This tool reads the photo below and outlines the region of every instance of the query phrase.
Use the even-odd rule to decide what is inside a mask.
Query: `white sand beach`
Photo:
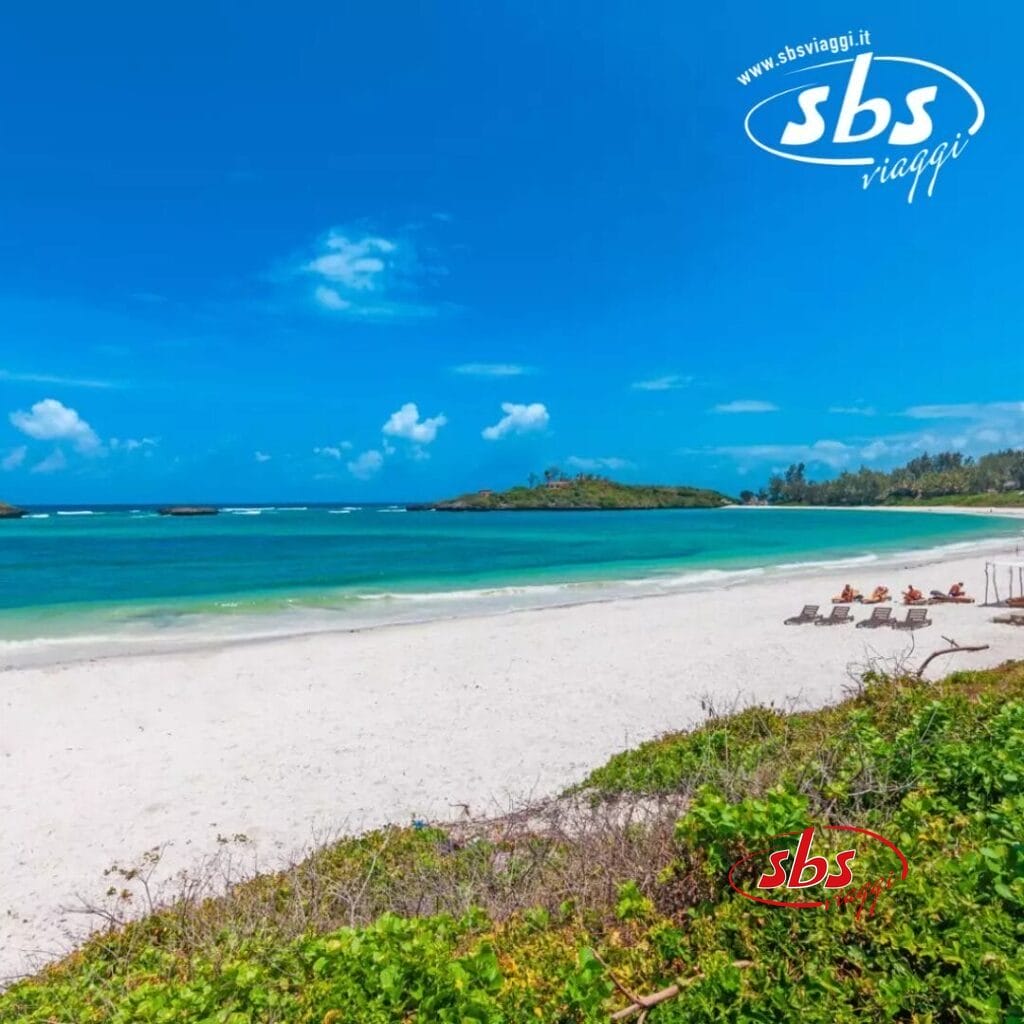
[[[146,849],[166,844],[163,874],[195,864],[218,847],[218,837],[245,833],[266,870],[328,832],[351,831],[411,817],[454,818],[465,803],[475,815],[506,808],[508,801],[557,792],[621,749],[702,719],[701,701],[817,705],[842,697],[850,667],[903,654],[915,666],[947,637],[991,649],[934,661],[930,675],[1024,656],[1024,630],[991,623],[995,609],[976,606],[932,606],[934,625],[913,635],[892,630],[782,626],[808,601],[823,605],[848,581],[865,591],[880,581],[895,590],[912,582],[926,592],[962,579],[981,598],[985,555],[959,555],[921,567],[876,565],[752,581],[724,589],[217,646],[207,649],[103,658],[0,672],[0,821],[0,976],[9,977],[64,951],[84,920],[61,909],[105,892],[104,869],[116,861],[133,864]]]

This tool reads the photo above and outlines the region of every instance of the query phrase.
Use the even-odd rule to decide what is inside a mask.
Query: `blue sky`
[[[0,497],[22,502],[220,499],[407,500],[514,482],[550,464],[609,472],[623,479],[756,488],[776,468],[802,458],[819,475],[864,462],[884,468],[925,449],[954,445],[977,451],[1024,442],[1021,327],[1019,50],[1024,18],[995,5],[823,4],[685,6],[673,3],[450,3],[217,4],[57,6],[4,11],[0,31]],[[875,52],[916,56],[954,70],[983,96],[987,119],[962,156],[942,168],[933,196],[909,203],[899,182],[861,189],[856,169],[805,165],[763,154],[744,136],[743,117],[754,102],[790,85],[779,69],[745,87],[736,74],[788,44],[869,27]]]

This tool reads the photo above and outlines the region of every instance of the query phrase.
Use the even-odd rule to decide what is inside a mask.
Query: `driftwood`
[[[699,979],[700,973],[688,978],[680,979],[675,983],[661,990],[645,995],[639,995],[629,990],[615,975],[607,964],[594,952],[594,958],[604,967],[610,981],[630,1001],[630,1005],[611,1014],[611,1021],[619,1021],[639,1013],[637,1024],[644,1024],[651,1009],[675,997],[686,987]],[[732,966],[740,968],[752,966],[754,962],[747,960],[733,961]]]
[[[953,639],[944,636],[943,638],[950,646],[946,648],[937,650],[931,653],[923,662],[915,674],[916,679],[922,679],[925,671],[929,664],[938,657],[955,653],[974,652],[983,651],[989,649],[989,644],[966,646],[961,646]]]

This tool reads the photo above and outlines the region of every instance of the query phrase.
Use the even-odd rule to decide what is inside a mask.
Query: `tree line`
[[[831,480],[813,481],[807,479],[805,463],[792,464],[784,473],[773,475],[766,487],[757,492],[746,490],[739,496],[747,503],[758,501],[776,504],[845,505],[877,504],[972,494],[1024,491],[1024,450],[1007,449],[982,456],[976,460],[957,452],[944,452],[932,455],[926,453],[889,472],[873,470],[863,466],[855,472],[845,471]]]

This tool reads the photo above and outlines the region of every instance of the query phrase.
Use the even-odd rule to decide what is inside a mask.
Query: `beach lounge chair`
[[[784,624],[791,625],[804,624],[814,622],[818,616],[819,605],[805,605],[802,610],[797,616],[791,617],[785,620]]]
[[[831,615],[826,617],[819,617],[815,622],[816,625],[826,625],[828,626],[853,622],[850,605],[838,605],[833,607]]]
[[[913,607],[908,609],[906,619],[901,621],[895,620],[891,623],[893,627],[899,629],[907,629],[912,630],[932,625],[932,621],[928,619],[928,612],[926,608]]]
[[[873,609],[870,617],[857,623],[857,628],[876,628],[884,626],[891,626],[893,622],[892,617],[893,607],[877,607]]]

